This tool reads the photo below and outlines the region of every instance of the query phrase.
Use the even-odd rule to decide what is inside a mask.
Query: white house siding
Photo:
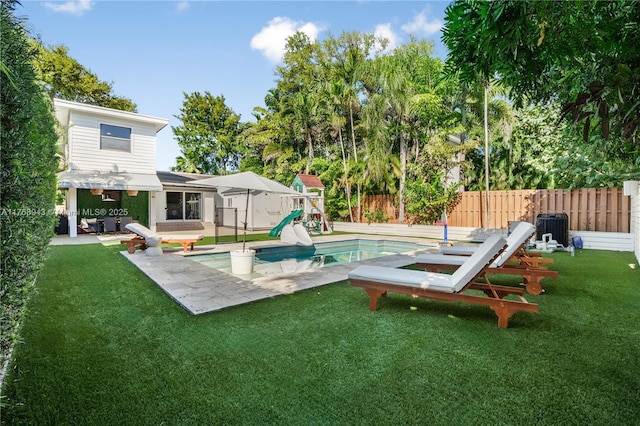
[[[264,192],[253,195],[250,205],[250,216],[249,227],[252,229],[271,229],[277,225],[290,213],[290,209],[287,207],[289,198],[277,194]]]
[[[71,111],[69,137],[74,142],[70,144],[68,161],[70,168],[85,170],[115,171],[148,174],[156,174],[156,132],[153,124],[147,124],[110,117],[102,117],[84,112]],[[131,143],[132,153],[122,152],[114,150],[100,150],[100,124],[106,124],[131,128]]]
[[[247,217],[247,229],[251,231],[260,230],[270,230],[282,221],[287,215],[291,213],[291,202],[289,197],[284,197],[280,194],[263,192],[252,192],[249,198]],[[218,193],[216,200],[218,204],[217,206],[229,209],[237,209],[236,225],[238,229],[242,229],[245,216],[245,211],[247,203],[246,192],[236,192],[224,194]],[[226,216],[221,219],[225,226],[232,226],[232,216],[229,210],[222,213]]]
[[[209,192],[204,192],[203,195],[204,200],[203,201],[203,212],[202,221],[207,222],[213,224],[215,217],[215,193],[211,191]]]

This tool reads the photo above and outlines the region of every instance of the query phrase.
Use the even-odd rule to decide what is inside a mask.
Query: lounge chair
[[[370,298],[370,310],[376,311],[378,298],[386,295],[388,291],[410,294],[414,297],[420,297],[453,302],[463,302],[488,306],[498,315],[498,326],[504,328],[508,327],[508,322],[514,313],[521,311],[526,311],[534,313],[538,312],[538,305],[527,302],[523,295],[523,290],[519,288],[493,285],[488,281],[482,284],[473,282],[506,247],[506,241],[498,235],[491,235],[471,257],[451,275],[412,270],[408,270],[366,265],[357,268],[349,273],[351,285],[364,288]],[[516,295],[520,300],[508,300],[503,298],[511,294]],[[466,292],[471,289],[476,290],[481,290],[485,296]]]
[[[133,239],[121,240],[121,244],[127,244],[128,246],[127,252],[133,254],[137,247],[145,251],[148,245],[146,239],[161,239],[161,243],[179,243],[183,246],[183,251],[186,252],[188,247],[193,251],[195,242],[199,241],[203,239],[203,235],[190,235],[186,234],[182,235],[164,235],[158,234],[150,229],[138,223],[128,223],[125,228],[137,235]]]
[[[535,232],[535,227],[527,222],[520,222],[507,239],[507,249],[485,270],[484,274],[503,274],[520,275],[523,279],[523,284],[529,294],[538,295],[544,291],[541,284],[542,278],[558,278],[558,272],[549,270],[540,263],[550,263],[554,260],[533,256],[525,252],[524,247],[526,243]],[[423,254],[416,257],[417,266],[431,272],[439,272],[456,270],[470,258],[463,255]]]
[[[538,267],[542,264],[548,264],[553,263],[553,259],[547,258],[542,258],[540,253],[530,253],[525,250],[525,246],[527,242],[535,233],[535,226],[528,222],[519,222],[507,238],[508,245],[517,247],[517,250],[513,253],[513,257],[521,258],[528,264]],[[440,246],[440,254],[465,256],[469,256],[475,252],[479,244],[460,244],[462,245],[444,246]]]

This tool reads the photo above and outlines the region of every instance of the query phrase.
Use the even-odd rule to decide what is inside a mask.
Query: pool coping
[[[340,281],[346,280],[350,271],[361,265],[374,265],[398,268],[415,263],[415,254],[429,251],[431,248],[423,249],[345,264],[334,265],[299,272],[268,275],[247,280],[206,266],[187,258],[194,254],[221,253],[241,248],[242,243],[219,246],[197,246],[196,252],[184,254],[181,250],[165,249],[163,256],[147,256],[141,250],[131,254],[126,251],[119,252],[152,280],[168,295],[191,314],[197,315],[312,288]],[[341,241],[357,239],[403,241],[416,243],[437,249],[437,240],[413,237],[353,234],[335,236],[318,236],[312,238],[314,242]],[[280,241],[247,243],[247,248],[257,248],[283,246]]]

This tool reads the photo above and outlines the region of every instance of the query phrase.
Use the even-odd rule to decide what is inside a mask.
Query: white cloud
[[[76,1],[69,1],[57,3],[51,2],[44,2],[45,7],[54,11],[55,12],[67,13],[76,15],[80,16],[91,9],[95,3],[91,0],[80,0]]]
[[[185,0],[177,2],[177,3],[176,7],[177,11],[183,11],[189,9],[190,5],[190,2]]]
[[[384,24],[379,24],[375,27],[374,34],[375,38],[383,38],[389,40],[387,45],[384,50],[379,43],[376,43],[377,50],[381,53],[388,53],[395,49],[400,43],[400,38],[393,30],[390,23]]]
[[[402,30],[409,34],[418,35],[432,35],[439,32],[443,26],[443,22],[436,18],[430,21],[427,20],[427,15],[425,11],[413,16],[413,20],[402,26]]]
[[[252,38],[250,44],[251,48],[259,51],[272,62],[276,63],[280,61],[284,55],[287,38],[299,31],[303,32],[312,40],[317,40],[321,28],[315,24],[310,22],[306,23],[295,21],[287,17],[275,17]]]

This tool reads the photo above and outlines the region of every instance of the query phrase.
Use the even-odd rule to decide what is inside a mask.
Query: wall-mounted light
[[[115,202],[116,200],[112,198],[107,194],[103,194],[102,197],[102,201],[105,202]]]

